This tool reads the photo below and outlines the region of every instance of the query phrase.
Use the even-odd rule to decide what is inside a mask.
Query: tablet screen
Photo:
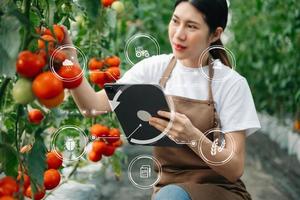
[[[105,90],[110,101],[111,106],[113,111],[115,112],[129,143],[139,145],[164,146],[183,146],[178,144],[177,144],[166,136],[166,135],[155,128],[149,124],[148,119],[152,116],[158,117],[157,112],[159,110],[171,111],[165,96],[160,86],[156,85],[148,84],[105,84]]]

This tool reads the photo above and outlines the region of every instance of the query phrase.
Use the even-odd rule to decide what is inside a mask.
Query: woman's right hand
[[[104,90],[97,92],[93,89],[85,77],[84,76],[83,80],[80,85],[76,88],[70,90],[72,96],[80,111],[84,116],[89,117],[95,117],[98,115],[111,111],[111,109],[108,98]],[[67,59],[71,60],[74,64],[74,62],[80,65],[80,63],[78,63],[77,54],[77,48],[74,46],[70,36],[68,32],[68,29],[64,26],[60,26],[63,28],[65,36],[63,42],[62,40],[61,46],[69,46],[68,48],[64,48],[63,51],[67,56]]]
[[[75,63],[80,64],[78,63],[77,54],[77,50],[75,46],[74,46],[71,38],[68,31],[67,27],[66,27],[63,25],[61,25],[62,28],[64,32],[64,38],[60,46],[69,46],[69,48],[64,48],[63,51],[64,52],[69,56],[67,57],[72,59],[70,60],[77,62]]]
[[[62,41],[62,45],[73,45],[72,41],[68,32],[67,26],[66,28],[64,25],[61,25],[61,26],[64,31],[64,40]]]

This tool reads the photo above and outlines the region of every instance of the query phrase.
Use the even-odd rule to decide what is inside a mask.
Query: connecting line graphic
[[[107,111],[102,111],[98,110],[100,111],[92,109],[90,112],[91,112],[91,114],[95,116],[96,115],[102,114],[106,114],[109,112]],[[83,110],[82,112],[83,114],[87,114],[89,112],[87,110]]]
[[[91,114],[93,115],[106,114],[109,112],[107,111],[103,111],[91,110]]]
[[[195,147],[197,145],[197,141],[193,140],[189,142],[187,141],[180,141],[176,139],[169,135],[167,136],[176,143],[180,145],[185,144],[189,144],[193,147]]]
[[[138,124],[140,125],[127,137],[130,138],[141,126],[142,128],[142,124]]]

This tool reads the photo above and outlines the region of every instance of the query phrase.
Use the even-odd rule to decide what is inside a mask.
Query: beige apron
[[[191,200],[250,200],[251,198],[240,178],[236,183],[231,183],[225,178],[214,171],[195,153],[185,144],[182,148],[168,147],[154,147],[153,155],[160,162],[162,169],[161,179],[155,186],[153,196],[160,188],[169,184],[175,184],[185,189],[189,193]],[[198,100],[175,96],[170,96],[173,100],[175,108],[175,111],[186,115],[191,121],[194,126],[204,133],[205,132],[211,129],[219,126],[218,116],[214,106],[213,96],[212,95],[211,82],[209,80],[208,88],[209,96],[209,100]],[[172,71],[176,64],[176,59],[173,57],[160,80],[160,85],[164,88],[170,76]],[[211,65],[209,67],[209,74],[210,80],[213,76],[213,69]],[[156,167],[156,172],[159,172]]]

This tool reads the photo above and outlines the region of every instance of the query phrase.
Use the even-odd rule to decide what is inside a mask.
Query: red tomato
[[[121,61],[120,62],[120,58],[117,56],[111,56],[105,59],[105,64],[107,64],[109,66],[119,66]]]
[[[30,179],[28,175],[24,173],[23,176],[23,183],[24,193],[26,190],[30,185]],[[22,173],[20,170],[17,178],[17,181],[20,182],[21,181]]]
[[[59,170],[53,169],[49,169],[44,172],[44,185],[46,190],[50,190],[55,188],[60,183],[61,177],[59,172],[57,171]]]
[[[119,140],[120,138],[120,132],[118,128],[111,128],[109,132],[109,134],[107,138],[106,137],[106,141],[110,144],[111,144]]]
[[[41,72],[42,68],[46,65],[46,63],[43,57],[40,55],[35,54],[29,51],[21,51],[19,55],[16,64],[16,70],[20,75],[28,78],[32,78],[34,77]]]
[[[104,150],[106,146],[105,142],[101,141],[94,141],[92,145],[92,151],[96,152],[98,154],[103,154]]]
[[[107,81],[107,77],[106,73],[102,72],[98,70],[94,70],[96,71],[90,71],[90,78],[91,82],[95,84],[104,85]]]
[[[1,197],[0,196],[0,200],[15,200],[12,196],[6,195]]]
[[[92,152],[89,152],[88,156],[89,160],[93,161],[94,162],[100,161],[102,159],[102,155],[94,151],[90,151]]]
[[[67,59],[67,55],[64,52],[60,51],[55,51],[54,49],[50,49],[49,52],[49,54],[51,58],[51,63],[48,64],[53,65],[53,67],[58,68],[62,66],[63,62]]]
[[[114,1],[115,0],[102,0],[102,4],[104,7],[108,7],[111,6]]]
[[[120,78],[120,68],[118,67],[111,67],[107,69],[106,72],[107,75],[106,75],[109,82],[114,82]]]
[[[109,144],[108,143],[104,149],[103,154],[103,155],[108,156],[108,157],[113,155],[115,151],[115,147]]]
[[[59,95],[63,90],[63,82],[56,77],[52,72],[48,71],[40,74],[35,78],[32,85],[32,89],[35,95],[36,96],[41,99],[50,99],[55,97]]]
[[[48,167],[48,169],[57,169],[62,166],[63,161],[62,158],[61,154],[59,152],[60,156],[59,155],[58,156],[56,152],[52,151],[50,153],[49,151],[46,155],[46,160]]]
[[[89,70],[95,70],[100,69],[104,66],[104,62],[102,60],[95,58],[91,58],[89,61],[88,66]]]
[[[62,79],[63,80],[63,84],[64,88],[73,89],[79,86],[81,83],[83,79],[82,75],[83,77],[82,69],[76,65],[72,65],[74,66],[63,66],[59,69],[58,74]]]
[[[41,189],[36,193],[34,195],[34,200],[38,200],[42,199],[45,195],[45,189]],[[29,198],[32,198],[32,194],[31,187],[30,185],[26,190],[25,192],[25,196]]]
[[[99,124],[94,124],[90,129],[91,135],[93,135],[93,136],[101,138],[101,137],[105,137],[109,135],[109,128],[106,126]]]
[[[123,142],[120,138],[119,140],[111,144],[113,145],[113,146],[117,148],[122,146],[123,144]]]
[[[54,24],[56,25],[53,25],[53,30],[56,37],[59,43],[61,43],[63,41],[64,37],[64,31],[62,27],[58,25]],[[44,33],[42,34],[47,35],[53,36],[53,35],[50,29],[45,29]]]
[[[56,107],[62,103],[64,99],[64,92],[63,90],[60,94],[50,99],[38,99],[39,102],[46,107],[50,109]]]
[[[48,49],[54,49],[55,45],[55,40],[53,36],[49,35],[44,35],[40,37],[42,38],[38,40],[38,48],[40,49],[44,49],[46,46],[46,41],[48,44]]]
[[[16,181],[11,177],[9,176],[7,176],[1,179],[0,180],[0,196],[4,196],[6,195],[11,196],[15,193],[18,192],[19,188]]]
[[[40,123],[44,118],[44,114],[38,109],[32,109],[32,110],[28,112],[28,118],[31,123],[36,124],[40,124]]]

